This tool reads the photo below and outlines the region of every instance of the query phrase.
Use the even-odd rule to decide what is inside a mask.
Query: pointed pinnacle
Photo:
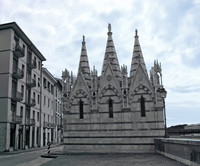
[[[109,22],[108,27],[108,32],[111,32],[111,24]]]
[[[85,36],[83,34],[83,39],[82,44],[85,44]]]
[[[136,28],[135,33],[135,37],[138,37],[138,30]]]
[[[109,22],[108,27],[108,33],[107,33],[110,37],[112,35],[111,28],[111,24]]]

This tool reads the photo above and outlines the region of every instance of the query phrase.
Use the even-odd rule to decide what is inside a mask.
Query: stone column
[[[32,126],[30,126],[29,137],[29,148],[32,147]]]
[[[18,149],[18,145],[19,135],[18,128],[19,130],[19,124],[16,124],[15,133],[15,144],[13,148],[16,149]]]

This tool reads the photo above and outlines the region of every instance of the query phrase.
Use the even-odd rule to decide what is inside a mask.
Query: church
[[[63,100],[63,112],[64,116],[63,120],[64,130],[64,153],[79,153],[83,152],[92,153],[139,153],[154,152],[154,139],[164,137],[166,125],[164,107],[165,99],[161,97],[159,89],[163,89],[161,64],[156,61],[150,71],[150,77],[148,74],[139,41],[138,31],[135,30],[134,42],[131,66],[129,76],[126,64],[120,67],[112,36],[111,25],[108,25],[107,41],[101,74],[99,77],[95,66],[91,71],[90,69],[86,47],[85,37],[83,36],[80,58],[77,76],[76,78],[66,69],[62,72]]]

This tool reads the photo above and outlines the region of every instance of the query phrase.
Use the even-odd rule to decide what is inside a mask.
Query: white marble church
[[[108,153],[126,153],[154,152],[154,138],[163,137],[165,133],[164,100],[161,96],[158,89],[163,88],[162,81],[161,65],[156,61],[151,69],[149,78],[141,49],[137,29],[135,32],[135,39],[130,72],[130,77],[128,74],[127,67],[124,65],[120,68],[112,37],[111,26],[109,23],[107,36],[108,34],[107,42],[101,75],[99,77],[94,67],[90,72],[90,69],[86,48],[85,36],[83,36],[82,46],[78,71],[76,79],[65,69],[62,74],[63,93],[64,133],[64,152],[67,153],[75,152]]]

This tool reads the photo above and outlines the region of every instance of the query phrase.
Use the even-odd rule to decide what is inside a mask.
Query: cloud
[[[200,4],[198,0],[189,1],[185,0],[179,0],[175,1],[171,0],[164,2],[160,0],[149,0],[144,2],[139,0],[103,0],[99,1],[89,0],[79,0],[75,1],[71,0],[65,1],[60,0],[56,1],[50,0],[37,0],[33,1],[29,0],[14,1],[10,0],[0,0],[0,23],[16,21],[27,35],[43,54],[47,60],[44,65],[54,76],[60,77],[61,73],[64,68],[71,70],[76,74],[78,69],[79,58],[81,49],[82,35],[86,35],[86,44],[90,67],[95,65],[100,75],[105,51],[107,36],[107,24],[112,23],[113,37],[120,65],[126,64],[130,70],[131,61],[133,49],[135,28],[138,29],[140,43],[148,70],[150,70],[154,60],[157,59],[162,63],[163,71],[163,80],[165,87],[168,91],[167,104],[170,109],[178,112],[184,107],[191,107],[196,111],[199,106],[198,101],[200,89],[199,85],[200,81],[199,72],[200,74],[200,58],[199,54],[200,46],[200,24],[198,20],[200,13]],[[169,116],[173,115],[175,119],[179,118],[177,114],[174,115],[169,109]],[[181,119],[179,122],[185,120]]]

